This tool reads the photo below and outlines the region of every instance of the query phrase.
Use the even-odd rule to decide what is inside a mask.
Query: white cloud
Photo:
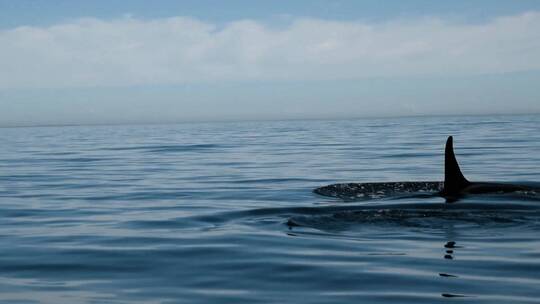
[[[20,27],[0,31],[0,89],[21,88],[64,88],[86,86],[116,86],[146,84],[175,84],[219,81],[284,80],[320,80],[417,75],[467,75],[510,72],[540,69],[540,12],[530,12],[519,15],[496,18],[484,24],[459,24],[435,18],[374,23],[331,21],[315,19],[297,19],[284,28],[276,28],[251,20],[241,20],[221,27],[190,18],[184,17],[150,20],[143,20],[127,17],[114,20],[81,19],[48,27]]]

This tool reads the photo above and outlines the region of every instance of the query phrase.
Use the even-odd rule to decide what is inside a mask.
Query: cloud
[[[47,27],[24,26],[0,31],[0,89],[33,88],[66,88],[96,86],[117,86],[252,81],[323,80],[353,79],[365,77],[385,77],[425,75],[472,75],[511,72],[540,69],[540,12],[529,12],[524,14],[496,18],[481,24],[462,24],[438,18],[387,21],[383,23],[348,22],[303,18],[295,19],[284,27],[271,26],[252,20],[242,20],[221,26],[186,17],[179,17],[149,20],[137,19],[129,16],[113,20],[87,18]]]

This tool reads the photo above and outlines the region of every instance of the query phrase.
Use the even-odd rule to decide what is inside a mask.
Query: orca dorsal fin
[[[459,194],[462,190],[470,184],[470,183],[464,176],[461,171],[453,150],[453,140],[452,136],[449,136],[446,143],[445,150],[445,174],[444,187],[441,193],[444,195],[455,195]]]

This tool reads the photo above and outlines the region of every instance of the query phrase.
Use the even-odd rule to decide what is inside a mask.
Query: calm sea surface
[[[160,125],[0,128],[0,303],[454,303],[540,303],[540,200],[493,197],[471,197],[454,204],[445,204],[442,198],[379,199],[357,202],[345,202],[312,194],[313,189],[330,183],[441,180],[443,176],[443,149],[447,135],[454,135],[454,148],[465,175],[472,181],[540,182],[540,116],[486,116],[314,121],[291,121]]]

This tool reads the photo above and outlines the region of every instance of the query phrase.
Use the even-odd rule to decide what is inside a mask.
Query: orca
[[[444,181],[389,182],[361,183],[348,183],[334,184],[317,188],[313,190],[314,193],[325,196],[340,198],[346,200],[358,200],[391,197],[395,198],[406,197],[426,197],[439,196],[445,198],[447,202],[454,202],[468,195],[487,194],[498,194],[515,193],[530,198],[540,198],[540,187],[502,183],[480,182],[472,182],[466,179],[462,173],[454,153],[453,144],[453,137],[449,136],[446,142],[445,149],[445,158]]]
[[[445,151],[445,176],[443,189],[439,193],[439,195],[446,198],[451,201],[470,194],[506,193],[534,191],[538,189],[528,186],[502,183],[480,182],[471,182],[466,179],[462,173],[454,153],[453,144],[453,137],[449,136],[446,142]]]

